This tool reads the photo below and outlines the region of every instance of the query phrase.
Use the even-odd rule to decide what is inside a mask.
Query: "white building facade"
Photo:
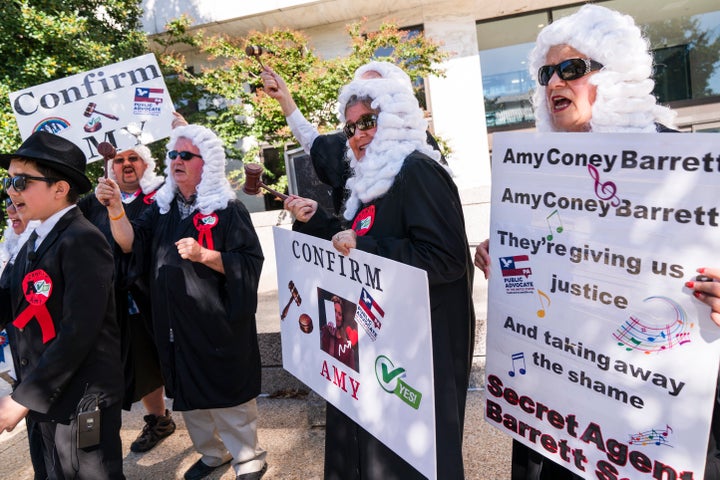
[[[262,1],[188,0],[144,0],[143,28],[150,35],[162,33],[166,22],[186,13],[193,21],[193,28],[204,28],[207,32],[243,36],[251,32],[283,27],[301,30],[310,38],[310,47],[326,59],[350,52],[346,24],[365,18],[369,29],[391,20],[401,27],[421,28],[427,36],[442,44],[450,56],[441,67],[446,73],[445,78],[431,77],[426,79],[427,104],[431,114],[434,133],[448,142],[453,152],[450,162],[461,191],[490,185],[490,155],[493,131],[532,128],[533,118],[529,98],[532,87],[525,65],[525,59],[539,30],[553,19],[574,13],[583,3],[555,0],[465,0],[443,1],[421,0],[272,0]],[[632,15],[649,36],[659,70],[658,97],[678,112],[678,126],[687,131],[720,131],[720,48],[715,48],[715,54],[704,52],[698,38],[711,43],[720,35],[720,6],[716,0],[609,0],[598,3]],[[199,66],[203,64],[202,57],[185,52],[189,60]]]

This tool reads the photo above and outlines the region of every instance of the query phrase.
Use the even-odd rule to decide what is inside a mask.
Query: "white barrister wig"
[[[211,130],[203,126],[190,124],[173,129],[167,145],[167,151],[174,150],[177,140],[182,137],[190,140],[199,150],[204,162],[201,180],[196,189],[197,197],[197,206],[200,212],[205,215],[226,208],[229,201],[235,199],[236,195],[225,175],[226,157],[222,140]],[[161,214],[167,213],[178,189],[171,174],[171,161],[168,157],[165,170],[166,182],[158,191],[156,198]]]
[[[406,72],[394,64],[386,61],[372,61],[359,67],[354,74],[354,80],[361,80],[364,74],[370,72],[374,72],[384,79],[394,79],[405,84],[408,89],[412,92],[412,84],[410,78]]]
[[[122,152],[133,151],[140,157],[147,167],[142,177],[139,182],[142,192],[147,195],[147,194],[151,193],[161,186],[165,180],[163,176],[158,176],[155,171],[156,163],[149,148],[144,145],[140,144]],[[108,177],[117,182],[117,179],[112,168],[112,165],[113,159],[108,160]]]
[[[593,75],[589,82],[597,86],[596,100],[592,107],[591,132],[656,132],[656,122],[672,128],[675,112],[658,104],[652,92],[654,85],[652,78],[653,58],[649,51],[649,43],[631,16],[597,5],[587,4],[574,14],[559,19],[544,28],[539,34],[534,48],[529,55],[530,74],[536,81],[538,69],[545,64],[547,54],[550,48],[557,45],[569,45],[589,58],[603,64],[604,68]],[[545,88],[538,85],[533,97],[537,130],[542,131],[554,131],[545,95]]]
[[[3,233],[3,240],[0,244],[0,274],[9,262],[13,262],[18,252],[28,239],[30,234],[42,223],[38,220],[29,221],[24,231],[21,234],[17,235],[11,226],[11,220],[7,219],[7,225]]]
[[[356,74],[356,79],[342,88],[338,99],[340,120],[345,123],[345,112],[348,105],[364,99],[371,101],[371,108],[378,113],[377,130],[361,161],[357,160],[348,145],[347,154],[354,174],[347,182],[347,187],[350,193],[345,205],[344,217],[349,220],[353,218],[361,204],[369,202],[385,194],[391,187],[407,156],[417,149],[436,161],[440,160],[440,154],[427,144],[427,121],[414,95],[407,76],[400,70],[403,75],[397,75],[398,68],[390,64],[391,68],[380,65],[388,62],[372,62],[358,70],[358,72],[371,70],[390,75],[388,78],[360,79],[360,75]]]

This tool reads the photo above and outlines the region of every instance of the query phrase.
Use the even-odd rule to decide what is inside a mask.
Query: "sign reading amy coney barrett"
[[[64,137],[79,146],[90,162],[102,158],[96,149],[99,143],[107,141],[119,149],[128,149],[140,143],[145,144],[170,136],[174,107],[155,57],[152,53],[11,93],[9,98],[23,141],[36,131],[42,130]]]
[[[277,227],[274,231],[281,326],[283,367],[368,431],[429,479],[436,479],[436,456],[432,350],[427,273],[423,270],[355,249],[346,257],[333,248],[331,242]]]
[[[497,133],[493,145],[490,239],[491,275],[488,286],[486,385],[486,419],[490,424],[583,478],[609,480],[702,479],[716,390],[720,347],[720,328],[710,318],[710,308],[694,296],[700,268],[718,266],[720,219],[717,194],[720,178],[720,134],[593,133]]]

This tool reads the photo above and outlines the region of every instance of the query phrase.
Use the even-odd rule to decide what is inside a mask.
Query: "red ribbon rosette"
[[[29,304],[27,308],[21,312],[13,322],[14,327],[22,330],[33,318],[37,318],[42,334],[42,339],[43,343],[47,343],[55,337],[56,333],[52,318],[45,304],[51,295],[52,289],[52,281],[48,274],[42,269],[38,269],[28,273],[24,278],[22,282],[23,292],[26,299]]]
[[[155,202],[155,197],[158,191],[159,190],[156,190],[152,192],[144,197],[143,202],[148,205],[149,205]]]
[[[213,213],[206,215],[198,212],[193,218],[194,227],[199,231],[198,242],[201,246],[205,243],[205,247],[214,251],[214,244],[212,236],[211,229],[217,225],[219,221],[217,214]]]
[[[356,216],[353,223],[352,228],[358,236],[364,236],[371,229],[374,222],[376,210],[374,205],[370,205],[359,212]]]

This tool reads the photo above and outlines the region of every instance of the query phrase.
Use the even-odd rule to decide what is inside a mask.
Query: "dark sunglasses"
[[[605,66],[593,60],[585,58],[574,58],[565,60],[555,65],[546,65],[539,68],[538,73],[538,83],[542,86],[547,86],[554,73],[556,72],[561,80],[568,81],[578,79],[594,71],[598,71]]]
[[[127,160],[132,163],[138,162],[139,158],[140,157],[133,155],[132,156],[126,157],[117,157],[113,160],[114,164],[118,164],[118,165],[122,164]]]
[[[20,174],[13,177],[6,177],[2,179],[3,187],[7,191],[11,185],[17,192],[21,192],[27,188],[27,184],[29,180],[33,180],[42,181],[46,182],[50,184],[57,182],[59,179],[47,177],[30,176],[28,175]]]
[[[355,122],[347,122],[343,128],[343,131],[348,138],[353,137],[357,129],[364,131],[377,127],[377,121],[378,117],[377,114],[372,113],[363,115]]]
[[[168,159],[175,160],[178,156],[184,161],[189,161],[194,157],[203,158],[202,156],[188,151],[180,151],[172,150],[167,153]]]

